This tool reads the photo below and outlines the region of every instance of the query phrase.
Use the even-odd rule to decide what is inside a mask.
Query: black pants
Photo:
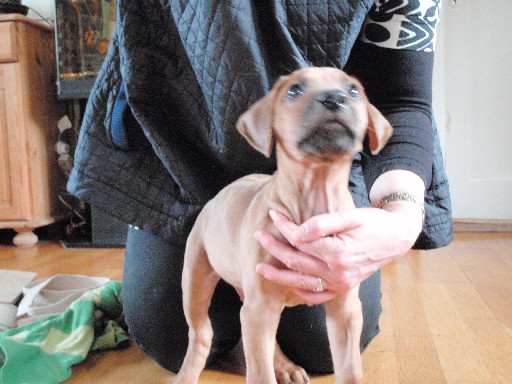
[[[181,277],[184,249],[149,233],[130,227],[128,233],[124,271],[122,296],[126,319],[130,332],[144,352],[169,371],[177,372],[182,364],[188,343],[188,330],[182,307]],[[282,350],[290,359],[311,373],[331,373],[333,368],[325,322],[325,311],[323,305],[311,306],[303,305],[291,308],[286,308],[283,312],[278,330],[277,339]],[[209,362],[236,346],[241,336],[241,327],[239,317],[241,302],[235,290],[221,280],[217,287],[209,310],[214,332],[214,337]],[[360,297],[362,302],[364,323],[361,339],[362,351],[378,333],[378,320],[381,310],[380,273],[377,273],[361,284]]]

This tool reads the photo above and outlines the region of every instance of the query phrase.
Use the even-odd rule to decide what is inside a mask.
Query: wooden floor
[[[363,354],[365,383],[392,384],[431,384],[512,383],[512,233],[458,233],[452,245],[443,249],[427,252],[412,252],[383,270],[383,302],[384,310],[381,322],[382,332]],[[0,245],[0,268],[35,271],[40,279],[58,273],[85,274],[122,279],[123,249],[65,249],[55,243],[45,243],[27,250]],[[84,362],[73,368],[73,375],[67,383],[165,383],[174,377],[143,355],[136,346],[124,350],[90,354]],[[213,371],[204,371],[201,383],[245,383],[242,376]],[[313,383],[333,383],[332,375],[312,378]]]

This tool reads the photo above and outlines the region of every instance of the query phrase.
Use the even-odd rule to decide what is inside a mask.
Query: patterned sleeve
[[[373,44],[383,48],[402,49],[429,52],[434,51],[435,43],[436,28],[439,18],[440,4],[440,0],[377,0],[374,6],[368,14],[364,24],[360,40],[364,42]]]
[[[379,176],[388,171],[398,169],[411,171],[423,179],[426,189],[430,185],[432,173],[433,152],[432,79],[436,25],[438,24],[440,0],[377,0],[368,14],[361,31],[360,36],[353,49],[346,67],[346,71],[359,78],[364,86],[369,99],[385,116],[394,128],[394,133],[383,150],[377,156],[365,155],[363,167],[368,191]]]

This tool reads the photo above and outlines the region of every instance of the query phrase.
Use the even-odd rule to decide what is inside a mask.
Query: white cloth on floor
[[[110,282],[110,278],[102,277],[94,277],[79,275],[59,274],[47,279],[34,281],[26,285],[23,289],[23,297],[18,307],[17,313],[17,317],[20,318],[26,315],[29,318],[21,321],[26,324],[44,317],[57,315],[63,312],[71,303],[79,298],[86,292],[102,286]]]
[[[5,331],[8,329],[15,327],[16,323],[16,316],[17,308],[15,305],[8,303],[0,303],[0,333]]]

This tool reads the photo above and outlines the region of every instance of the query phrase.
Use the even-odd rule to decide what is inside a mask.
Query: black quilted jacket
[[[277,77],[305,65],[335,65],[343,68],[373,0],[329,1],[307,1],[259,0],[206,1],[198,0],[120,0],[117,27],[104,64],[90,96],[75,157],[75,165],[68,186],[69,191],[84,201],[96,206],[127,223],[182,244],[202,206],[225,185],[246,174],[272,172],[275,168],[275,160],[265,158],[251,148],[235,130],[235,123],[240,114],[269,90]],[[424,230],[416,244],[416,248],[433,248],[449,244],[452,234],[448,186],[444,172],[437,134],[434,127],[435,147],[432,183],[426,197],[426,219]],[[358,206],[370,206],[363,176],[364,165],[360,157],[355,157],[349,186]],[[329,36],[330,45],[319,36]]]

